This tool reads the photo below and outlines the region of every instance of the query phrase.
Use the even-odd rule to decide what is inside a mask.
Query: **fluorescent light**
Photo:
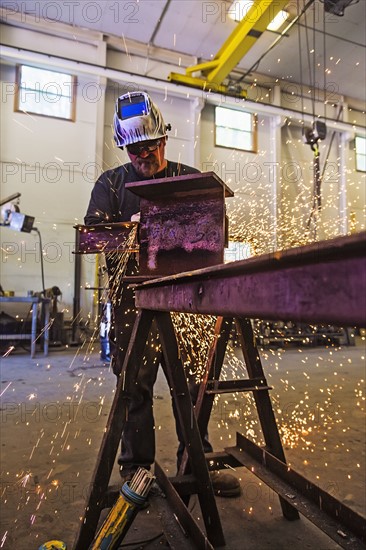
[[[234,0],[229,9],[228,10],[228,16],[237,22],[241,21],[247,14],[252,6],[255,0]],[[289,17],[289,13],[283,10],[281,10],[267,26],[267,30],[273,31],[277,31]]]
[[[273,31],[277,31],[289,17],[289,13],[283,10],[281,10],[274,18],[267,27],[267,30]]]

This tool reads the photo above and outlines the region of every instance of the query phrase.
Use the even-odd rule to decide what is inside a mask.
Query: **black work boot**
[[[240,495],[241,491],[240,484],[236,477],[231,474],[225,473],[220,472],[222,471],[210,471],[210,477],[213,488],[214,494],[221,497],[236,497]]]

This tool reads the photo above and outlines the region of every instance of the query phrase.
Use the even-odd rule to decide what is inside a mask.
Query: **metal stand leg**
[[[165,370],[176,407],[179,421],[189,459],[190,467],[197,485],[197,492],[208,538],[213,546],[221,546],[225,544],[221,523],[209,474],[199,431],[182,362],[179,356],[179,351],[171,318],[169,313],[155,312],[165,363]]]
[[[122,371],[118,381],[117,387],[107,423],[93,476],[83,519],[75,543],[74,550],[86,550],[93,540],[103,503],[114,464],[128,408],[129,392],[137,376],[138,371],[143,359],[145,346],[153,319],[153,312],[144,310],[139,312],[134,326]]]
[[[207,389],[209,382],[218,381],[220,377],[227,345],[234,319],[230,318],[218,317],[215,324],[214,335],[213,342],[209,351],[203,379],[201,381],[195,406],[195,412],[201,436],[202,439],[207,432],[207,428],[215,397],[215,393],[208,394]],[[182,475],[188,471],[188,454],[185,448],[178,474]]]
[[[268,451],[284,463],[286,463],[285,457],[272,406],[269,394],[268,389],[262,389],[259,391],[253,391],[253,393],[263,434]],[[246,365],[248,372],[250,378],[258,378],[265,379],[264,374],[250,319],[236,318],[236,324],[237,330]],[[283,514],[287,519],[292,520],[299,519],[299,515],[298,511],[281,497],[279,497]]]
[[[220,392],[224,393],[238,391],[252,391],[254,396],[257,410],[267,448],[269,452],[286,464],[286,461],[273,410],[259,354],[250,320],[240,318],[235,320],[241,347],[249,376],[248,380],[234,380],[223,383],[219,381],[227,345],[230,335],[233,319],[229,318],[218,317],[216,321],[214,339],[209,354],[204,378],[201,383],[197,401],[195,407],[195,412],[202,438],[206,433],[215,395]],[[298,519],[299,515],[296,509],[280,497],[280,502],[284,516],[290,520]],[[179,474],[187,473],[188,468],[188,455],[185,449],[180,469]]]

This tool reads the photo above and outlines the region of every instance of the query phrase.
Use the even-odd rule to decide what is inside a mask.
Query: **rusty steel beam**
[[[248,259],[153,280],[136,287],[136,304],[138,308],[162,311],[173,311],[276,320],[289,320],[314,323],[328,323],[340,326],[366,327],[366,232],[259,256]]]
[[[343,548],[350,550],[360,550],[365,547],[366,537],[366,522],[364,518],[294,470],[286,464],[238,432],[236,447],[229,447],[224,450],[286,500],[308,519],[339,544]]]
[[[200,269],[204,267],[221,264],[223,260],[226,234],[225,198],[234,194],[214,172],[187,174],[180,176],[127,183],[125,188],[140,197],[139,258],[139,275],[154,275],[155,278],[177,273],[187,269]]]
[[[131,242],[129,242],[131,232],[138,222],[118,222],[116,223],[89,225],[75,225],[77,240],[74,254],[88,254],[126,252],[138,252],[137,237]]]

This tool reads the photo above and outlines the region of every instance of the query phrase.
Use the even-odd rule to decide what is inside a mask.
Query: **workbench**
[[[46,356],[48,355],[49,337],[49,318],[50,316],[49,311],[50,299],[37,296],[12,296],[8,297],[4,296],[0,296],[0,304],[5,303],[12,303],[31,304],[31,332],[19,334],[0,334],[0,340],[31,340],[31,349],[30,354],[32,358],[35,356],[36,350],[36,345],[38,338],[42,337],[44,354]],[[37,321],[39,308],[41,313],[42,325],[41,333],[37,337]]]

